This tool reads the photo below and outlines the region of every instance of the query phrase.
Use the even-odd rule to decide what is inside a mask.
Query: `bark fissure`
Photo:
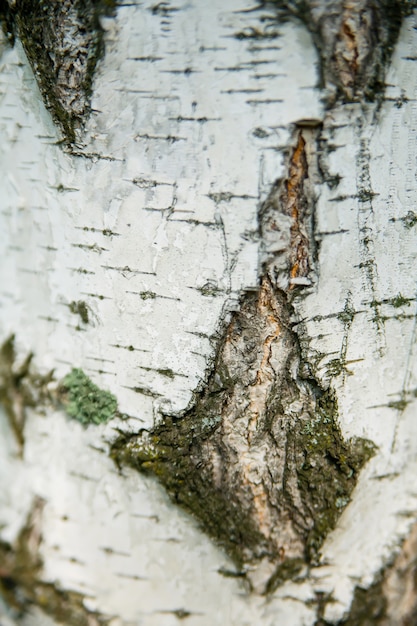
[[[311,285],[314,276],[316,249],[314,234],[314,213],[315,197],[312,180],[314,177],[318,182],[319,176],[317,158],[317,145],[320,135],[320,125],[313,128],[306,126],[297,127],[294,139],[295,144],[290,153],[287,166],[288,176],[283,180],[278,180],[259,212],[260,250],[261,273],[266,272],[274,285],[290,295],[294,287],[303,287]]]
[[[288,577],[297,574],[305,564],[316,562],[322,542],[348,502],[361,467],[373,452],[372,444],[363,440],[345,442],[337,423],[337,404],[331,392],[301,376],[298,338],[292,330],[285,294],[274,289],[269,279],[264,277],[258,293],[244,295],[239,313],[235,314],[226,331],[206,387],[190,410],[181,417],[166,416],[147,434],[121,436],[113,446],[112,455],[120,465],[128,464],[146,473],[155,474],[175,501],[197,516],[203,528],[223,546],[235,560],[239,569],[245,568],[254,589],[259,592],[269,591]]]
[[[203,529],[218,541],[234,559],[239,571],[245,571],[252,589],[261,593],[269,592],[289,578],[298,577],[304,566],[318,562],[321,545],[349,500],[361,467],[373,453],[373,444],[363,439],[345,442],[337,422],[337,402],[330,389],[323,388],[302,359],[298,335],[293,331],[294,315],[291,300],[313,281],[313,228],[314,194],[309,167],[313,173],[318,129],[297,129],[294,146],[288,159],[288,177],[277,182],[259,213],[262,273],[258,291],[243,294],[239,309],[226,326],[219,344],[215,361],[204,388],[198,393],[192,407],[181,416],[164,415],[151,431],[133,435],[122,435],[113,445],[112,456],[120,466],[128,464],[143,472],[156,475],[173,499],[197,517]]]

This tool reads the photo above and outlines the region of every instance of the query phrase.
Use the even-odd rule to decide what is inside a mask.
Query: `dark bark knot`
[[[304,566],[317,560],[321,544],[348,502],[360,469],[373,452],[373,445],[365,440],[344,441],[338,425],[336,401],[330,392],[323,390],[315,380],[302,377],[300,370],[300,352],[298,338],[291,328],[286,296],[265,277],[258,292],[245,295],[240,308],[226,329],[217,353],[216,361],[205,388],[199,395],[193,407],[180,418],[165,416],[149,433],[118,438],[111,453],[118,464],[128,464],[143,472],[156,475],[173,499],[197,517],[203,529],[225,548],[256,591],[265,593],[288,578],[296,576]]]
[[[76,141],[76,133],[82,126],[90,111],[90,102],[93,78],[97,63],[104,51],[104,31],[100,22],[101,16],[114,14],[116,4],[115,0],[20,0],[12,1],[0,0],[0,17],[3,23],[3,27],[13,44],[15,36],[20,39],[35,76],[44,101],[51,114],[54,121],[60,128],[67,143],[72,144]]]

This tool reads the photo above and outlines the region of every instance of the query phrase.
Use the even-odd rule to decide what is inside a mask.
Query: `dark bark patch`
[[[79,316],[84,324],[88,324],[90,321],[90,310],[88,305],[84,301],[78,300],[80,301],[73,301],[68,305],[71,313],[79,315]]]
[[[398,38],[403,19],[411,14],[417,5],[415,0],[347,0],[293,0],[289,2],[284,0],[266,0],[263,5],[275,6],[284,17],[293,16],[301,20],[310,31],[320,58],[321,87],[334,87],[336,91],[333,100],[338,99],[353,101],[364,99],[371,101],[381,98],[385,85],[385,73]]]
[[[274,288],[268,278],[264,278],[258,292],[245,294],[239,312],[235,314],[224,332],[214,365],[205,388],[199,393],[193,406],[181,417],[166,415],[150,432],[120,437],[113,445],[112,456],[119,465],[128,464],[143,472],[157,476],[174,501],[196,516],[204,530],[226,549],[240,570],[244,570],[254,589],[263,593],[271,591],[288,578],[295,578],[304,566],[318,561],[320,547],[348,502],[360,469],[374,451],[372,443],[361,439],[345,442],[337,422],[337,405],[332,393],[321,388],[317,381],[303,377],[300,372],[301,357],[297,335],[291,330],[290,311],[285,294]]]
[[[55,122],[60,128],[67,143],[75,144],[77,132],[82,126],[91,109],[90,104],[93,78],[97,63],[104,51],[104,32],[100,22],[101,15],[113,15],[116,5],[116,0],[17,0],[13,2],[1,1],[0,10],[3,26],[12,42],[17,35],[22,44],[38,83],[43,99]]]
[[[24,430],[26,419],[26,411],[28,407],[42,406],[48,396],[47,385],[52,379],[52,372],[42,375],[35,371],[32,365],[33,353],[29,353],[23,358],[18,360],[15,347],[15,338],[12,334],[0,347],[0,401],[5,411],[12,431],[17,441],[19,454],[22,455],[24,444]]]
[[[61,624],[70,624],[74,626],[107,626],[111,620],[99,614],[85,608],[83,595],[77,592],[64,590],[54,583],[41,581],[42,567],[42,559],[40,555],[40,549],[42,538],[41,528],[42,524],[42,513],[45,503],[41,498],[35,498],[26,522],[13,545],[6,542],[0,541],[0,593],[17,618],[26,614],[31,606],[35,606]]]

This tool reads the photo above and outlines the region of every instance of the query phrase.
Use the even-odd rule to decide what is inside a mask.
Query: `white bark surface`
[[[39,371],[54,369],[57,380],[74,367],[81,367],[99,386],[113,391],[128,419],[86,429],[58,411],[28,411],[23,461],[6,418],[0,420],[0,520],[2,540],[12,541],[23,524],[35,495],[45,499],[42,552],[45,579],[85,594],[87,607],[115,617],[114,625],[170,626],[179,622],[177,610],[188,611],[187,626],[268,625],[313,626],[316,592],[332,593],[335,601],[326,607],[325,619],[337,621],[349,607],[355,585],[368,585],[407,534],[417,510],[416,339],[416,184],[417,66],[412,62],[417,40],[414,17],[405,21],[387,78],[386,98],[378,115],[374,105],[342,104],[325,113],[317,83],[317,54],[303,25],[259,20],[272,12],[242,0],[208,2],[178,2],[175,9],[154,13],[151,2],[119,6],[116,17],[106,20],[106,54],[96,75],[91,117],[78,156],[63,151],[20,44],[2,51],[0,76],[1,194],[0,340],[14,333],[22,359],[31,350]],[[351,501],[322,550],[322,561],[298,583],[286,583],[268,599],[247,592],[239,580],[221,574],[234,566],[199,529],[195,521],[172,504],[156,482],[127,469],[120,474],[106,452],[117,429],[132,431],[151,426],[159,413],[184,411],[204,376],[214,350],[212,339],[225,315],[236,308],[241,291],[256,287],[258,274],[257,210],[276,180],[285,175],[285,158],[294,141],[293,124],[302,119],[324,120],[324,136],[335,149],[325,158],[329,174],[341,176],[337,187],[317,186],[316,233],[320,256],[315,283],[294,303],[306,357],[317,366],[316,376],[337,391],[340,424],[346,437],[358,435],[375,441],[379,451],[363,470]],[[88,325],[68,307],[79,300],[88,304]],[[252,34],[255,27],[280,34],[277,38],[235,37],[236,33]],[[335,373],[335,358],[347,364]],[[394,306],[399,293],[407,303]],[[351,310],[351,321],[339,314]]]

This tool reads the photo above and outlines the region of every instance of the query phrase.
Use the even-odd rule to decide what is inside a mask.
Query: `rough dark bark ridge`
[[[66,142],[72,144],[76,141],[77,131],[81,129],[86,118],[90,112],[90,101],[93,77],[97,63],[104,51],[104,32],[100,22],[100,16],[113,14],[116,4],[114,0],[0,0],[0,17],[3,23],[3,27],[12,43],[16,35],[20,40],[36,77],[43,98],[53,118],[63,133]]]
[[[345,442],[337,424],[337,406],[331,393],[322,389],[313,379],[300,372],[301,362],[297,335],[292,330],[285,296],[265,277],[258,292],[244,295],[239,313],[234,315],[223,336],[214,367],[206,386],[191,409],[180,418],[166,416],[149,434],[120,438],[113,447],[113,455],[119,464],[127,463],[142,471],[155,474],[175,501],[197,516],[205,530],[227,549],[240,569],[246,572],[255,591],[266,592],[298,573],[304,565],[315,561],[324,538],[335,525],[341,512],[348,502],[360,469],[373,452],[372,444],[364,440]]]
[[[321,87],[325,87],[334,91],[329,97],[329,106],[333,105],[337,100],[358,101],[364,100],[374,101],[382,95],[385,87],[384,78],[404,18],[412,13],[417,5],[415,0],[332,0],[324,2],[320,0],[266,0],[263,6],[275,6],[285,14],[300,18],[311,33],[321,60]]]

